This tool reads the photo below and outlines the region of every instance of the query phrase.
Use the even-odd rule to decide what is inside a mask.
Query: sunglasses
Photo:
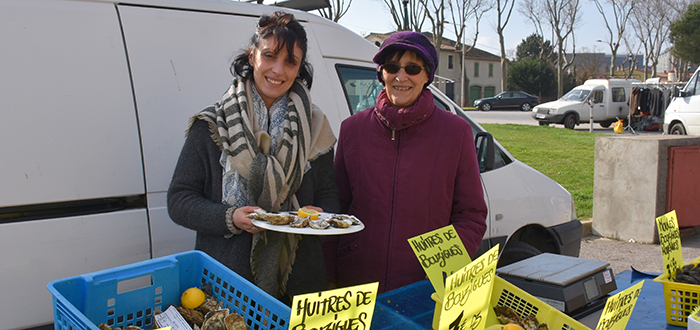
[[[424,68],[427,72],[427,69],[428,68],[413,64],[405,66],[401,66],[397,64],[390,63],[386,63],[381,66],[387,73],[394,74],[398,73],[401,68],[403,68],[405,72],[409,75],[416,75],[420,73]]]

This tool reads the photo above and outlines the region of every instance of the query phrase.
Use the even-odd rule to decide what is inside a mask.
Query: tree
[[[507,70],[507,61],[505,48],[504,43],[504,38],[503,33],[506,26],[510,18],[516,0],[496,0],[497,20],[497,32],[499,36],[499,40],[501,57],[501,72],[502,76],[501,85],[502,90],[507,90],[507,81],[508,77]]]
[[[697,3],[690,5],[684,15],[678,20],[672,23],[670,27],[670,36],[671,40],[674,44],[674,54],[683,60],[696,64],[700,64],[700,3]]]
[[[481,19],[486,12],[491,8],[489,3],[485,0],[454,0],[448,2],[452,25],[454,31],[457,39],[456,48],[461,50],[461,57],[460,67],[462,68],[461,81],[461,100],[460,105],[465,106],[466,100],[465,95],[467,95],[470,81],[464,67],[465,63],[464,55],[474,48],[476,42],[479,34],[479,28]],[[474,28],[473,38],[470,46],[464,45],[463,37],[465,37],[467,24],[470,20],[473,16]]]
[[[637,0],[609,0],[605,1],[612,7],[612,13],[614,17],[614,21],[611,23],[603,8],[600,0],[591,0],[595,3],[596,7],[603,18],[607,29],[609,33],[609,37],[607,41],[611,51],[610,77],[614,76],[615,69],[616,55],[620,45],[620,41],[623,39],[631,14],[635,7]]]
[[[537,95],[540,99],[547,98],[553,98],[556,94],[556,76],[555,69],[549,61],[536,57],[529,57],[510,63],[508,75],[509,90],[521,90],[533,95]]]
[[[410,30],[418,32],[421,32],[426,18],[425,13],[425,8],[420,1],[412,0],[407,2],[408,20],[407,24]],[[399,31],[404,29],[405,18],[403,0],[382,0],[389,11],[396,26],[396,30]]]
[[[557,90],[557,96],[562,96],[565,88],[567,74],[565,70],[573,64],[576,56],[575,40],[574,30],[579,23],[580,0],[525,0],[521,2],[521,12],[525,14],[535,25],[541,36],[543,31],[540,21],[545,21],[552,35],[552,39],[556,48]],[[569,42],[571,40],[572,49],[570,57],[564,56]]]
[[[671,18],[673,14],[671,6],[665,3],[665,0],[649,0],[638,2],[632,13],[631,24],[635,35],[640,42],[644,50],[645,60],[644,80],[649,77],[646,68],[650,66],[652,70],[651,77],[656,77],[656,67],[659,61],[659,58],[668,38],[670,28]]]
[[[327,8],[322,8],[318,9],[320,16],[331,20],[337,23],[341,17],[342,18],[347,12],[353,0],[349,0],[346,5],[345,0],[334,0],[335,6],[331,6]]]
[[[529,58],[540,58],[551,62],[552,64],[554,61],[553,52],[553,48],[549,40],[544,40],[542,36],[535,33],[533,33],[525,39],[517,46],[516,55],[516,60],[521,60]]]

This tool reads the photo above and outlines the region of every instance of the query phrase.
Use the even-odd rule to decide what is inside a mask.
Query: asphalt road
[[[582,238],[580,258],[601,261],[609,263],[615,274],[634,268],[640,271],[654,273],[659,273],[663,271],[663,261],[660,246],[656,244],[647,244],[614,240],[593,235]],[[487,112],[475,111],[466,112],[478,123],[537,125],[539,123],[531,117],[529,112],[515,111],[493,111]],[[696,230],[682,232],[681,238],[684,263],[700,256],[700,232]],[[611,128],[603,128],[594,123],[594,133],[615,134]],[[586,132],[590,131],[588,123],[576,126],[576,130]],[[643,131],[636,134],[662,134],[662,132],[653,132]],[[551,125],[563,129],[563,125]],[[629,130],[620,134],[632,134]]]

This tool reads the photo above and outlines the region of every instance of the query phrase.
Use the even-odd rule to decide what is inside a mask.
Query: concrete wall
[[[637,242],[646,243],[658,242],[655,218],[665,214],[668,167],[668,148],[674,146],[700,145],[700,136],[639,135],[617,135],[596,138],[595,157],[592,230],[594,234],[605,237],[623,240],[633,239]]]

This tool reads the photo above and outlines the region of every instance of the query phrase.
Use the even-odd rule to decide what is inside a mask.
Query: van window
[[[593,91],[593,93],[591,96],[593,103],[602,103],[604,98],[604,91],[600,90],[595,90],[597,91]]]
[[[700,85],[698,82],[698,78],[700,75],[696,73],[690,80],[687,85],[685,91],[686,89],[686,96],[700,95]]]
[[[341,80],[348,105],[352,115],[375,105],[378,94],[383,89],[383,85],[378,80],[376,70],[364,67],[357,67],[336,65],[336,69]]]
[[[627,100],[625,89],[622,87],[615,87],[611,89],[612,97],[612,101],[615,102],[626,102]]]

